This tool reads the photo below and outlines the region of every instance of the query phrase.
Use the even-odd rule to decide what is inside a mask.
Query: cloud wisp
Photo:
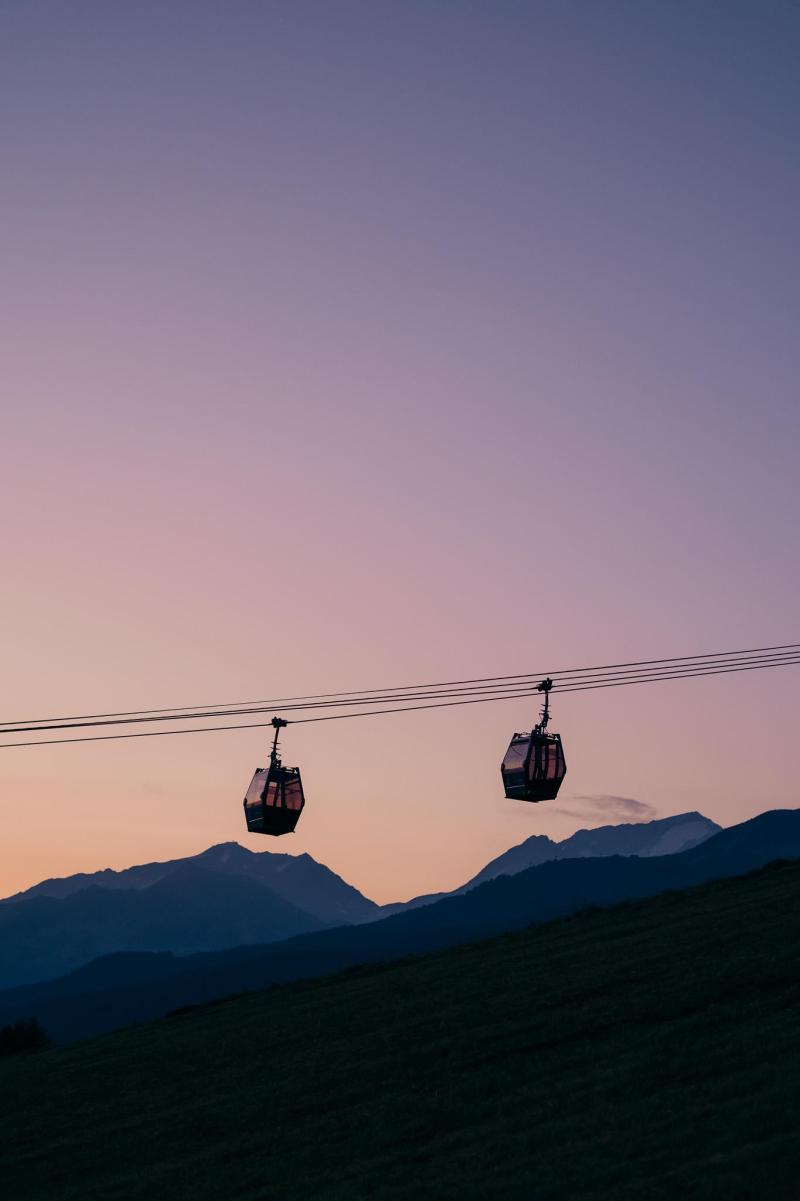
[[[558,812],[562,815],[582,819],[598,817],[605,819],[614,819],[633,822],[644,822],[652,820],[656,815],[655,807],[638,799],[610,794],[588,794],[569,798],[569,808],[559,807]]]

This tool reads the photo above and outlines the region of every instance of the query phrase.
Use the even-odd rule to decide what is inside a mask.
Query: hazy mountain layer
[[[107,889],[93,885],[60,899],[39,895],[0,907],[0,981],[4,987],[59,975],[110,951],[172,951],[183,954],[232,946],[245,942],[263,943],[320,928],[326,924],[248,875],[226,875],[189,861],[147,887],[132,889]]]
[[[643,823],[634,823],[606,826],[595,829],[582,829],[561,842],[554,842],[545,836],[533,836],[494,859],[463,887],[468,889],[501,875],[512,875],[528,868],[551,860],[618,855],[655,856],[678,853],[704,841],[720,831],[722,827],[696,811]]]
[[[428,904],[448,894],[417,898],[410,903],[379,907],[311,856],[265,851],[255,853],[231,841],[188,858],[48,880],[0,904],[0,989],[62,975],[103,955],[127,951],[172,951],[179,955],[232,947],[249,942],[261,944],[330,926],[362,923]],[[517,872],[537,863],[580,855],[653,854],[666,847],[678,848],[690,840],[709,836],[717,827],[697,813],[659,821],[580,832],[559,844],[535,835],[494,860],[458,892],[463,892],[489,877]]]
[[[651,856],[676,853],[696,845],[720,831],[720,826],[696,811],[647,822],[604,826],[594,829],[583,829],[558,843],[544,835],[534,835],[495,858],[465,884],[451,893],[445,892],[423,895],[407,901],[383,906],[383,916],[431,904],[448,896],[460,895],[479,884],[502,875],[511,875],[552,860],[619,855]]]
[[[581,858],[551,861],[511,876],[502,876],[429,906],[393,915],[383,921],[307,934],[265,947],[245,947],[182,959],[172,956],[114,956],[91,965],[69,978],[0,994],[0,1023],[36,1014],[56,1038],[68,1040],[158,1015],[176,1007],[293,979],[318,975],[358,964],[395,959],[527,927],[590,907],[610,905],[749,871],[778,859],[800,858],[800,810],[778,810],[722,831],[696,847],[672,856]]]
[[[379,907],[325,866],[306,854],[296,856],[272,851],[253,852],[233,842],[216,845],[197,855],[169,861],[140,865],[117,871],[107,869],[93,873],[80,873],[67,877],[46,880],[8,899],[6,903],[17,903],[37,897],[63,899],[90,887],[112,891],[145,889],[188,866],[194,865],[225,875],[248,877],[267,885],[277,895],[327,924],[367,920],[379,911]]]

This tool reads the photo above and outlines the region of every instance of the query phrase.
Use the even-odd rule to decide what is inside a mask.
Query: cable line
[[[781,666],[800,665],[800,649],[793,654],[762,656],[758,660],[749,652],[726,652],[716,657],[690,656],[668,660],[650,660],[652,664],[664,664],[662,668],[653,667],[647,675],[637,671],[609,675],[608,672],[627,665],[616,665],[610,669],[592,669],[602,674],[576,676],[566,681],[558,693],[577,692],[646,683],[768,669]],[[492,691],[491,695],[473,695],[476,690],[431,694],[437,696],[457,696],[462,699],[427,700],[421,704],[405,704],[337,713],[325,713],[289,719],[287,724],[302,724],[443,708],[515,699],[532,694],[538,689],[517,685],[506,691]],[[273,723],[266,722],[212,726],[21,741],[0,744],[0,748],[61,744],[262,728]],[[327,707],[341,708],[357,701],[350,701]],[[19,733],[24,731],[18,728],[5,730],[0,733]],[[750,654],[749,658],[730,659],[737,655]],[[39,727],[44,732],[62,727]],[[297,705],[296,709],[305,710],[313,706]],[[426,699],[421,694],[408,700]],[[691,665],[689,659],[704,660]],[[198,713],[195,717],[215,715]],[[517,680],[523,677],[506,677]]]
[[[604,688],[626,686],[632,684],[660,682],[661,680],[686,679],[715,675],[764,669],[782,665],[800,665],[800,657],[781,663],[764,663],[746,667],[727,667],[676,674],[661,674],[644,677],[630,678],[604,683],[577,684],[560,689],[558,695],[569,692],[579,692]],[[457,705],[484,703],[488,701],[514,699],[525,694],[513,693],[500,696],[483,697],[469,700],[454,701],[385,709],[369,710],[353,713],[326,715],[291,719],[290,725],[350,718],[446,707]]]
[[[233,702],[166,708],[72,715],[44,718],[6,720],[0,727],[0,733],[29,732],[40,729],[78,728],[85,724],[128,724],[124,719],[143,722],[156,721],[189,720],[273,711],[278,708],[336,708],[352,704],[377,704],[389,699],[403,699],[393,695],[399,693],[421,697],[443,695],[439,690],[462,688],[473,690],[535,687],[541,678],[550,677],[563,684],[568,678],[639,669],[666,670],[669,665],[691,665],[702,662],[768,656],[778,658],[800,653],[800,643],[703,654],[609,664],[599,666],[563,669],[430,683],[277,698],[248,702]]]
[[[765,666],[793,660],[793,656],[800,653],[800,649],[793,651],[777,651],[768,655],[755,652],[726,652],[722,655],[685,657],[651,662],[660,666],[626,668],[622,666],[554,672],[561,692],[568,690],[573,683],[597,683],[623,676],[663,674],[674,668],[697,668],[715,666],[760,664]],[[536,677],[508,677],[520,681],[516,683],[481,683],[476,686],[457,689],[454,685],[440,685],[441,690],[411,691],[401,693],[396,689],[373,695],[333,694],[347,699],[323,701],[319,700],[280,705],[282,711],[287,712],[348,707],[353,706],[440,699],[450,696],[469,696],[495,692],[515,692],[520,696],[537,690]],[[250,715],[275,711],[277,704],[265,702],[257,707],[194,711],[162,712],[161,715],[58,722],[52,720],[47,724],[26,725],[11,723],[0,729],[0,735],[55,730],[137,724],[184,720],[197,720]]]

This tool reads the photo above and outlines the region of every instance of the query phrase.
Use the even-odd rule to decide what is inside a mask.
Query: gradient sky
[[[4,1],[0,7],[2,441],[2,719],[211,702],[557,668],[798,641],[798,281],[800,9],[788,0],[319,1]],[[289,729],[284,760],[302,764],[309,804],[296,836],[273,844],[244,833],[240,800],[266,743],[258,731],[0,752],[0,895],[48,876],[188,854],[220,841],[315,855],[380,902],[460,884],[492,856],[534,832],[563,837],[579,826],[698,809],[725,825],[799,800],[796,718],[800,668],[553,698],[570,770],[558,802],[535,807],[502,800],[498,767],[511,731],[530,725],[537,707],[517,702]]]

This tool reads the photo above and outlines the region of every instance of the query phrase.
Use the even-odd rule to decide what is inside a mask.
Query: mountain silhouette
[[[251,851],[234,842],[222,843],[187,858],[47,880],[0,903],[0,989],[60,976],[99,957],[133,951],[171,951],[179,955],[252,943],[262,944],[322,928],[373,921],[463,892],[496,875],[512,874],[539,862],[585,854],[652,854],[669,845],[676,848],[691,838],[707,836],[719,827],[699,814],[687,814],[654,822],[581,831],[560,843],[536,835],[498,857],[454,894],[434,894],[381,908],[309,855]]]
[[[704,841],[721,830],[719,825],[696,811],[643,823],[631,823],[580,830],[562,842],[554,842],[545,836],[535,835],[492,860],[463,887],[463,891],[501,875],[510,875],[551,860],[619,855],[654,856],[678,853]]]
[[[38,895],[0,907],[0,981],[7,987],[60,974],[110,951],[171,951],[183,954],[253,942],[263,943],[329,925],[252,877],[214,872],[195,862],[185,862],[147,888],[109,889],[93,884],[61,899]]]
[[[106,869],[93,873],[79,873],[69,877],[46,880],[0,903],[0,914],[4,905],[15,904],[37,897],[63,899],[93,886],[108,891],[148,889],[161,880],[188,866],[195,865],[220,874],[251,878],[268,886],[274,893],[325,923],[364,921],[381,912],[379,907],[325,866],[306,854],[296,856],[268,851],[254,852],[234,842],[215,845],[196,855],[175,860],[139,865],[117,871]]]
[[[619,855],[653,856],[676,853],[698,844],[720,831],[721,826],[697,812],[690,812],[648,822],[604,826],[594,829],[582,829],[559,843],[543,835],[534,835],[493,859],[465,884],[449,893],[444,892],[422,895],[409,901],[383,906],[383,916],[431,904],[449,896],[460,895],[482,883],[502,875],[514,875],[526,869],[552,860]]]
[[[376,922],[309,933],[267,946],[244,946],[232,950],[188,956],[110,956],[68,978],[0,993],[0,1025],[35,1016],[56,1039],[66,1041],[162,1014],[176,1008],[303,977],[315,976],[370,962],[387,961],[524,928],[591,907],[603,907],[754,870],[776,860],[800,858],[800,810],[776,810],[721,832],[699,845],[670,856],[616,856],[551,860],[511,876],[503,875],[431,905],[398,913]]]
[[[120,951],[168,950],[182,954],[255,942],[260,944],[333,925],[364,921],[380,916],[381,908],[308,854],[295,856],[267,851],[256,853],[230,841],[187,858],[47,880],[0,903],[0,989],[60,975],[105,954]]]

